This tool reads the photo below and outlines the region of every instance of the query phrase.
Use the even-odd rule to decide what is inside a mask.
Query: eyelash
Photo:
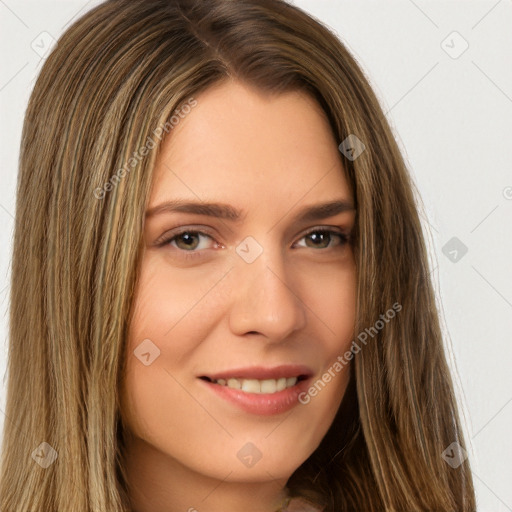
[[[339,238],[340,242],[338,246],[319,249],[319,250],[324,251],[338,247],[342,247],[350,242],[350,236],[340,231],[325,228],[314,228],[305,233],[299,240],[300,240],[314,233],[318,233],[335,235]],[[172,237],[168,235],[163,237],[154,244],[160,247],[168,245],[177,238],[185,233],[195,235],[202,235],[213,239],[213,235],[207,231],[203,231],[186,228],[188,229],[183,229],[176,233],[172,233]],[[199,257],[203,257],[202,251],[195,250],[187,251],[176,247],[175,249],[182,253],[185,259],[191,259]]]

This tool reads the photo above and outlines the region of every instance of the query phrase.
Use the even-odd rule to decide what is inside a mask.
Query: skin
[[[129,331],[127,368],[122,385],[122,416],[128,430],[126,470],[135,512],[239,512],[274,512],[286,495],[285,482],[318,446],[333,421],[350,377],[348,368],[340,372],[306,405],[299,404],[286,413],[264,416],[247,413],[212,393],[197,376],[243,366],[273,366],[289,363],[307,364],[314,372],[313,383],[347,350],[354,336],[356,284],[356,268],[351,244],[342,242],[336,234],[305,236],[310,228],[326,228],[351,233],[356,213],[351,210],[314,222],[293,223],[293,218],[302,208],[335,199],[353,200],[336,143],[325,115],[316,102],[302,91],[269,96],[237,81],[225,81],[196,96],[198,104],[166,137],[157,161],[148,209],[175,198],[227,203],[246,212],[239,222],[191,213],[164,212],[146,217],[144,234],[145,246]],[[236,247],[251,235],[264,251],[250,264],[237,254]],[[161,353],[146,367],[133,352],[147,338]],[[263,454],[257,463],[248,468],[236,454],[249,441]],[[163,246],[156,243],[173,237],[177,227],[210,231],[208,235],[192,235],[192,241],[179,237]],[[200,253],[199,258],[184,259],[191,252]]]

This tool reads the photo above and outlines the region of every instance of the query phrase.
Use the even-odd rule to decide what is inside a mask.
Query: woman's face
[[[258,482],[288,478],[316,449],[332,422],[349,380],[348,368],[336,373],[306,404],[305,393],[343,355],[352,341],[355,317],[356,271],[352,247],[346,240],[354,224],[353,198],[345,177],[338,148],[322,110],[310,97],[296,91],[269,98],[235,81],[216,85],[195,98],[198,104],[173,128],[164,142],[157,163],[145,224],[145,248],[129,334],[127,371],[123,385],[123,413],[130,432],[138,441],[138,456],[158,459],[159,472],[164,466],[229,481]],[[316,209],[321,204],[341,201],[336,209]]]

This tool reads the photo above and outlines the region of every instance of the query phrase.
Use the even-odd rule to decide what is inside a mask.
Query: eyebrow
[[[219,218],[235,222],[240,222],[246,217],[246,212],[227,204],[214,202],[193,202],[177,199],[170,201],[166,201],[147,210],[146,214],[146,218],[165,213],[172,213],[176,212],[197,214]],[[352,201],[342,199],[338,199],[303,208],[294,218],[294,222],[308,222],[315,221],[334,216],[341,213],[355,210]]]

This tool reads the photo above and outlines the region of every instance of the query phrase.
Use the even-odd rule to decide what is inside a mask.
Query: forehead
[[[308,193],[312,199],[333,195],[351,197],[344,175],[342,163],[338,148],[325,114],[313,98],[301,91],[296,91],[270,96],[238,82],[229,81],[214,86],[196,97],[197,105],[170,132],[164,141],[156,165],[151,203],[167,200],[175,196],[231,202],[235,201],[242,205],[271,203],[283,199],[289,204]]]

